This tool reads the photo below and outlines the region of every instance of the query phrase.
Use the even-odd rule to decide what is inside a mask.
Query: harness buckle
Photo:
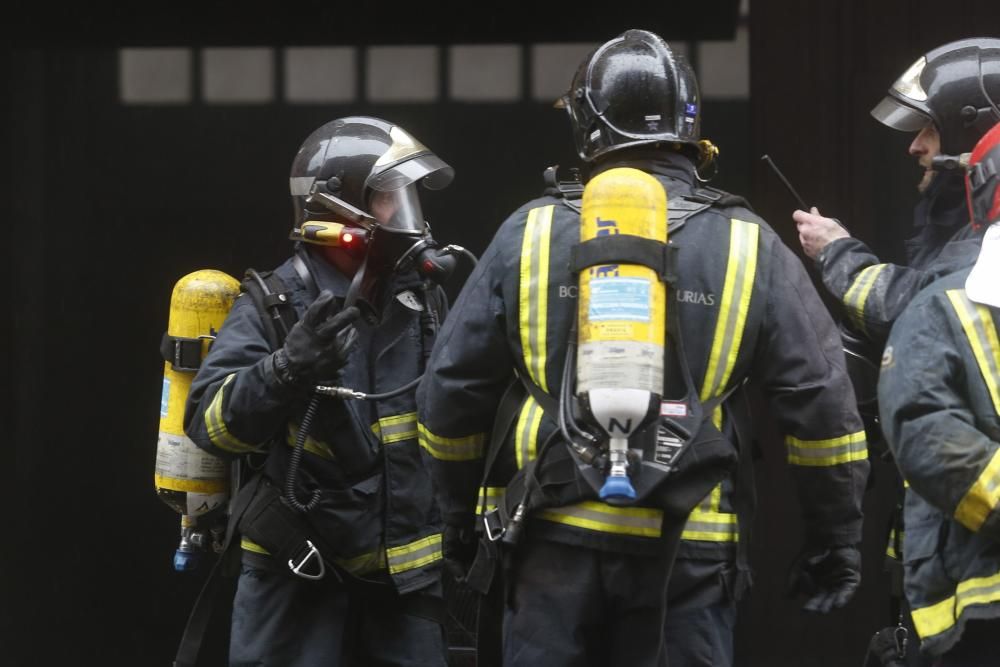
[[[494,508],[484,513],[482,517],[486,536],[489,542],[495,542],[501,539],[504,535],[506,530],[499,515],[499,508]]]
[[[298,555],[288,560],[288,566],[292,573],[300,577],[310,580],[317,580],[322,579],[325,575],[325,563],[319,551],[308,538],[305,542],[305,553],[300,556]],[[307,564],[315,560],[318,573],[314,574],[306,571]]]

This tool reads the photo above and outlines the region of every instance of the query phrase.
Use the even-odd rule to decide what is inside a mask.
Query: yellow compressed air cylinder
[[[229,492],[229,471],[227,463],[197,447],[184,433],[183,424],[185,406],[196,369],[180,367],[168,360],[164,365],[159,428],[154,477],[157,494],[165,503],[184,516],[183,520],[189,522],[226,502]],[[210,344],[229,312],[240,290],[240,282],[222,271],[200,270],[184,276],[176,284],[172,292],[167,332],[168,336],[197,342],[199,348],[198,362],[206,355]]]
[[[581,394],[600,389],[647,391],[658,396],[662,394],[666,319],[666,289],[656,272],[646,266],[634,264],[607,264],[590,267],[579,274],[579,299],[577,374],[577,393]],[[663,186],[651,175],[633,168],[616,168],[601,173],[589,181],[583,193],[580,233],[581,242],[609,235],[632,235],[666,243],[668,239],[667,224],[667,198]]]

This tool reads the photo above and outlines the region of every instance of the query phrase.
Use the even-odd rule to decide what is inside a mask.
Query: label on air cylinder
[[[649,322],[651,317],[650,296],[650,280],[638,278],[606,278],[591,280],[589,284],[590,291],[587,317],[591,323],[606,321],[626,321]]]
[[[663,347],[655,344],[630,341],[593,341],[584,343],[578,348],[577,392],[582,393],[595,388],[636,389],[658,394],[663,390]]]
[[[224,460],[200,449],[187,436],[168,433],[161,431],[158,439],[155,468],[155,482],[157,487],[178,491],[205,493],[214,493],[225,492],[228,488],[228,465]]]

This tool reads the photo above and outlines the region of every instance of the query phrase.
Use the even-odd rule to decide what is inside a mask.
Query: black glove
[[[283,347],[274,353],[274,369],[278,380],[284,384],[302,388],[311,387],[334,378],[338,370],[346,364],[350,351],[357,338],[357,331],[353,324],[359,317],[358,307],[351,307],[337,312],[335,300],[331,292],[324,290],[308,308],[301,319],[290,330]]]
[[[446,568],[457,581],[462,581],[466,575],[476,555],[478,547],[478,541],[472,529],[449,524],[445,524],[442,539],[442,554]]]
[[[853,596],[860,585],[861,573],[861,557],[857,547],[849,545],[838,545],[824,548],[806,548],[794,561],[790,573],[788,589],[790,595],[805,595],[807,599],[803,606],[803,610],[821,613],[825,613],[844,606]]]

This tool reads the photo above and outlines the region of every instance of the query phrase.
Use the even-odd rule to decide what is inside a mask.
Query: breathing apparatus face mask
[[[455,265],[455,257],[440,248],[431,235],[429,227],[423,217],[416,183],[409,183],[402,188],[391,190],[376,190],[370,198],[369,209],[376,222],[373,228],[370,260],[378,270],[400,272],[415,270],[425,277],[439,283],[444,282],[451,274]]]

